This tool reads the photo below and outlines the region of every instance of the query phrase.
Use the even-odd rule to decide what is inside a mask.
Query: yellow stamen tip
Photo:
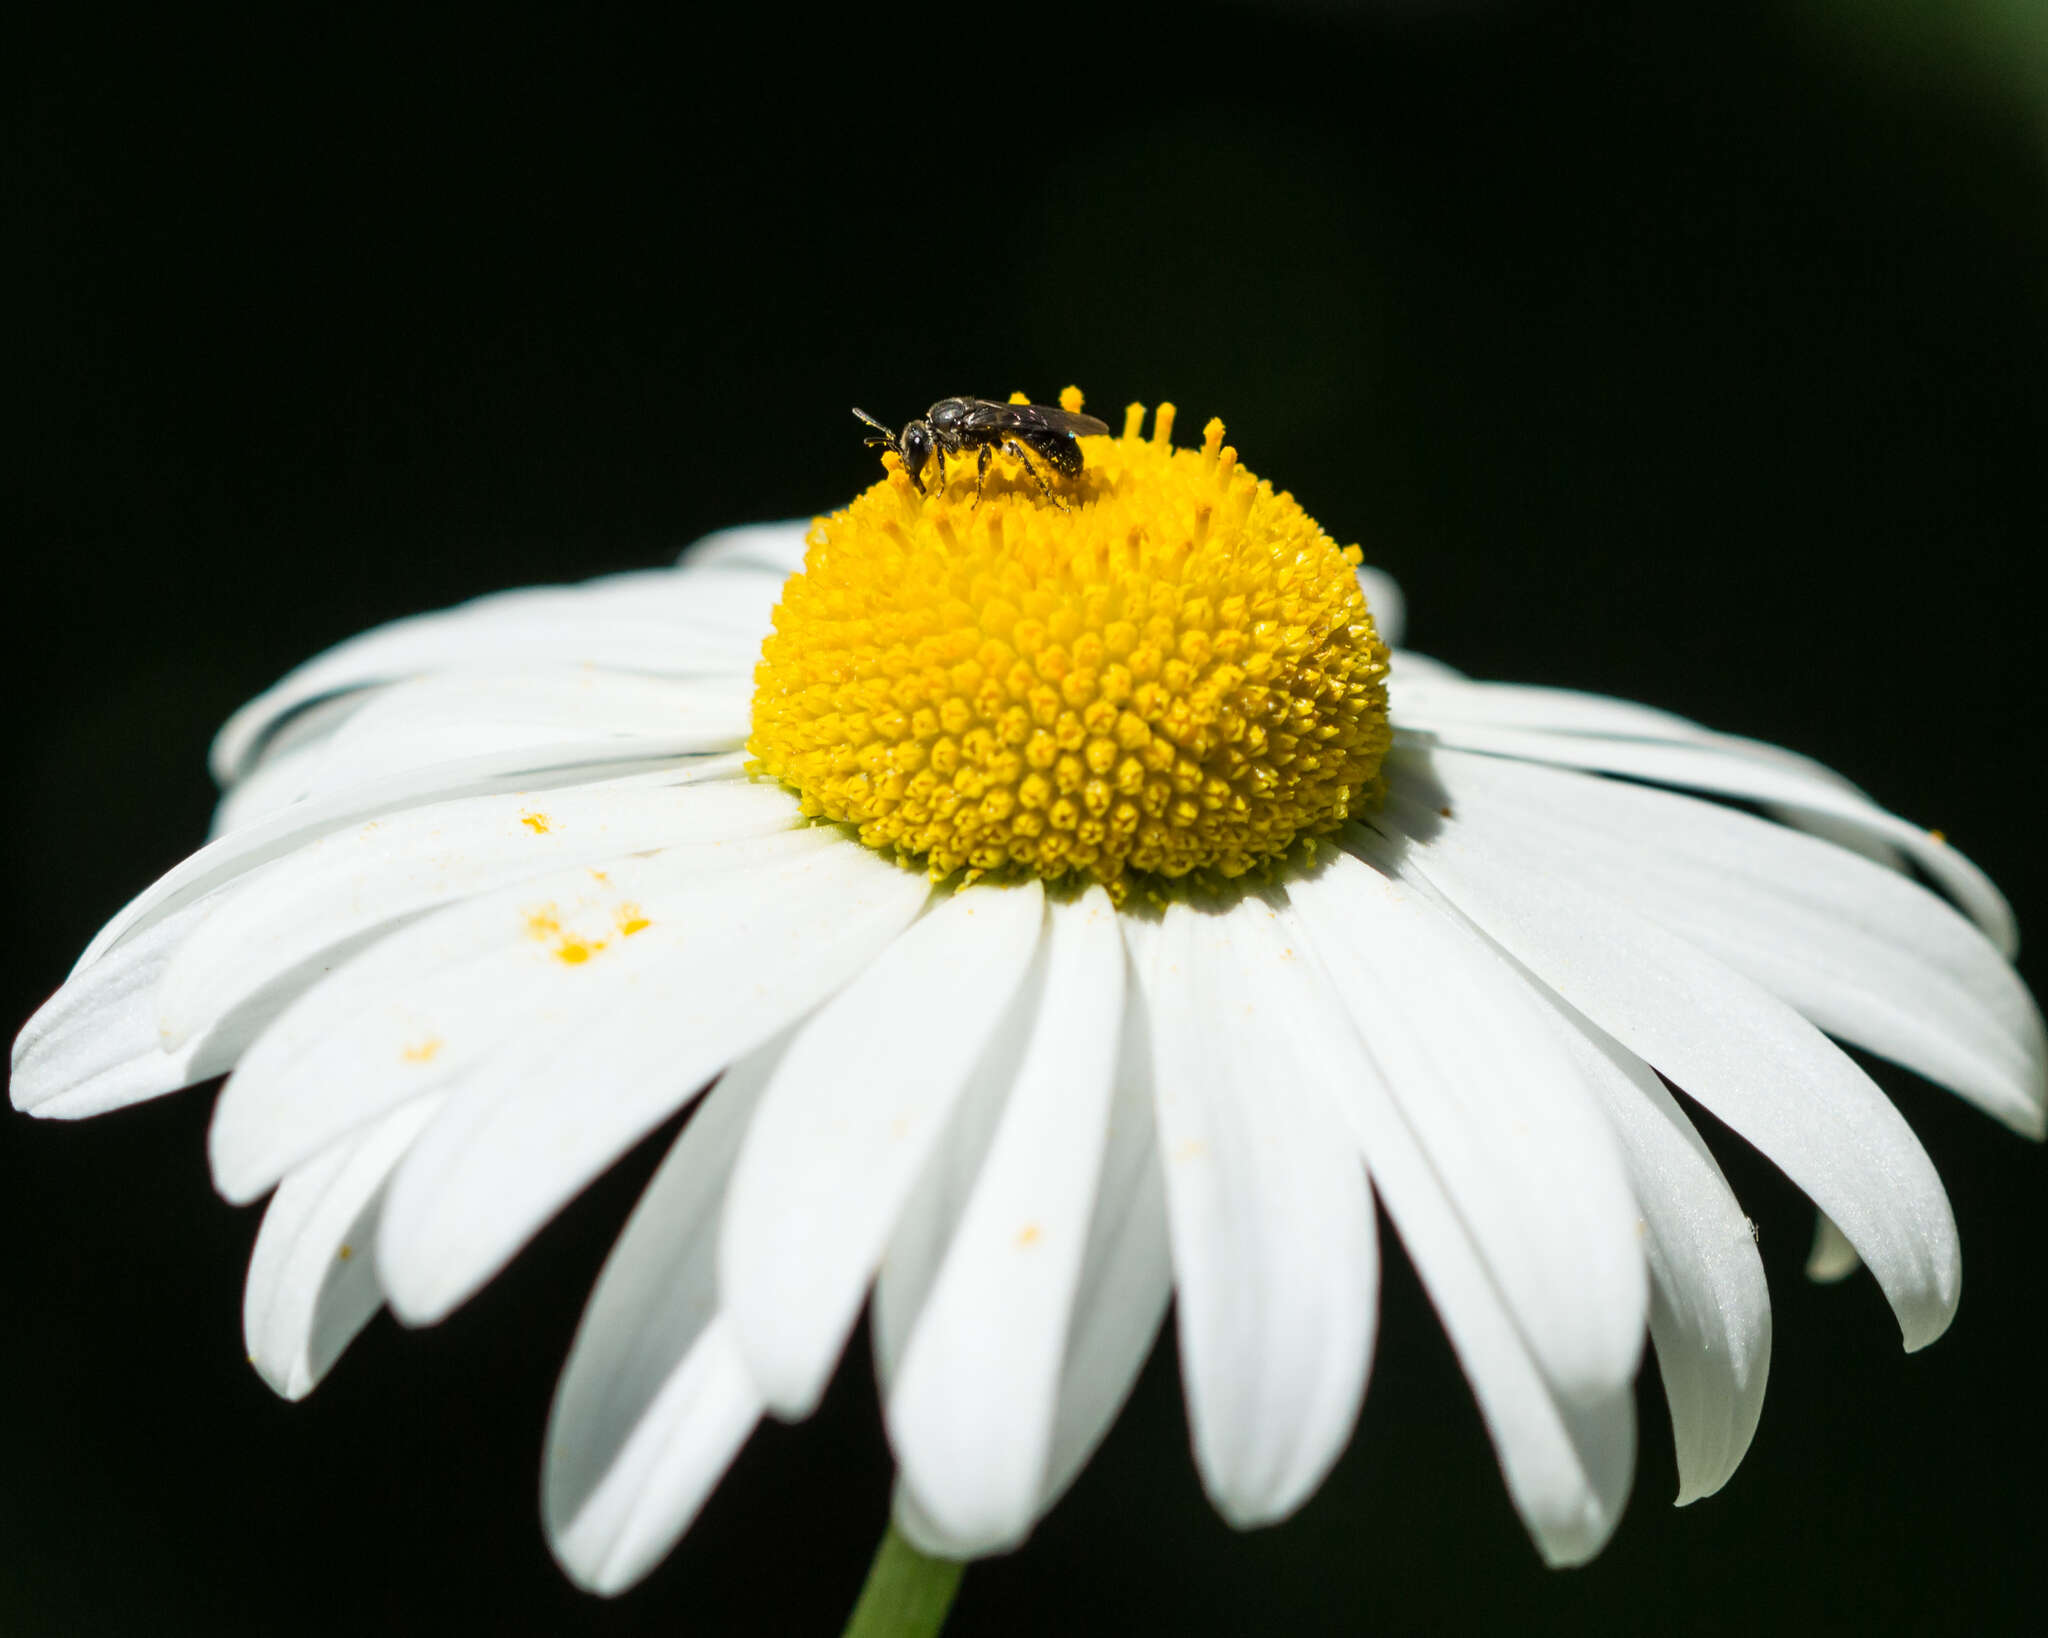
[[[1008,402],[1014,405],[1025,405],[1032,402],[1026,393],[1019,391],[1013,391],[1009,396]]]
[[[1079,476],[1054,479],[1055,504],[1012,457],[998,457],[976,505],[977,459],[958,456],[924,497],[897,470],[810,530],[805,568],[787,583],[757,670],[750,749],[760,769],[794,789],[806,814],[854,826],[867,845],[917,858],[936,878],[1002,869],[1103,883],[1121,900],[1134,877],[1237,876],[1362,811],[1391,738],[1386,712],[1387,657],[1352,571],[1352,559],[1292,499],[1240,470],[1212,419],[1200,451],[1171,448],[1172,405],[1159,405],[1150,441],[1140,437],[1144,407],[1130,406],[1122,438],[1088,437]]]
[[[1081,414],[1084,402],[1084,395],[1078,386],[1069,385],[1060,392],[1058,402],[1061,409],[1070,414]]]

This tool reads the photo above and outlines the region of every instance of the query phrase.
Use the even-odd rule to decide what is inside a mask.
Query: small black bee
[[[1048,499],[1068,510],[1027,456],[1027,446],[1066,478],[1077,476],[1085,464],[1076,437],[1108,433],[1108,425],[1096,418],[1045,405],[1007,403],[955,396],[935,403],[924,418],[909,421],[898,435],[858,407],[852,413],[882,436],[865,439],[867,447],[884,447],[896,452],[920,493],[925,493],[922,471],[935,453],[942,459],[972,446],[979,446],[976,497],[977,505],[993,453],[999,447],[1021,460]]]

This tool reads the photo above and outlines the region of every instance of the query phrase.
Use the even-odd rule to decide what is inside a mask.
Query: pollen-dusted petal
[[[1007,1096],[984,1160],[962,1179],[946,1179],[935,1163],[926,1184],[950,1183],[953,1211],[906,1212],[877,1289],[877,1325],[897,1294],[901,1248],[913,1223],[937,1217],[928,1295],[924,1293],[888,1395],[888,1424],[903,1476],[957,1549],[986,1552],[1017,1545],[1037,1517],[1052,1445],[1061,1370],[1105,1143],[1124,996],[1125,957],[1113,909],[1099,887],[1077,900],[1052,905],[1027,1043],[996,1071]]]
[[[522,1043],[572,1038],[579,1019],[618,1000],[618,989],[680,949],[696,948],[708,926],[727,928],[762,899],[807,891],[869,856],[821,832],[805,831],[729,843],[671,848],[597,872],[583,867],[488,892],[423,917],[388,935],[300,996],[249,1048],[216,1105],[209,1145],[216,1186],[233,1201],[254,1198],[291,1168],[369,1118],[446,1084]],[[658,925],[594,951],[628,905],[660,907]]]
[[[1014,888],[975,887],[944,901],[821,1008],[798,1035],[774,1076],[736,1163],[723,1217],[719,1253],[720,1302],[734,1324],[749,1368],[775,1414],[794,1419],[815,1409],[900,1213],[972,1073],[1026,975],[1043,931],[1044,901],[1037,882]]]
[[[799,821],[793,799],[767,782],[728,781],[678,785],[665,773],[532,795],[513,793],[430,804],[312,841],[266,867],[261,891],[235,895],[185,940],[157,989],[156,1005],[163,1046],[174,1050],[196,1030],[232,1016],[259,993],[301,970],[301,990],[339,964],[341,953],[363,938],[425,912],[577,865],[596,868],[611,860],[683,844],[733,841],[789,828]]]
[[[1130,873],[1172,878],[1200,870],[1231,878],[1283,853],[1300,837],[1329,832],[1368,800],[1391,735],[1386,722],[1387,656],[1354,573],[1357,548],[1340,548],[1291,497],[1243,471],[1214,421],[1200,450],[1170,447],[1170,406],[1161,406],[1154,438],[1084,438],[1085,468],[1049,499],[1005,456],[976,502],[976,461],[958,456],[935,494],[920,495],[900,465],[844,510],[813,524],[804,571],[787,582],[756,676],[751,749],[763,769],[797,790],[808,812],[857,826],[864,843],[919,858],[935,876],[1009,869],[1102,882],[1120,900]]]
[[[1073,1483],[1121,1411],[1161,1330],[1173,1291],[1172,1258],[1153,1102],[1152,1050],[1144,1007],[1136,1003],[1137,983],[1127,952],[1122,1023],[1096,1190],[1062,1358],[1051,1446],[1033,1519],[1045,1516]],[[894,1500],[895,1522],[919,1549],[941,1557],[973,1557],[975,1544],[950,1535],[899,1477]]]
[[[689,745],[650,749],[626,762],[592,763],[586,742],[573,746],[514,747],[408,770],[328,796],[310,797],[216,838],[159,878],[104,925],[78,960],[73,976],[175,910],[320,837],[431,802],[509,790],[529,793],[663,768],[674,783],[729,779],[741,772],[736,756],[694,756]]]
[[[466,1075],[392,1180],[379,1235],[379,1272],[394,1312],[407,1324],[433,1324],[493,1277],[563,1204],[663,1119],[687,1104],[713,1075],[868,972],[927,899],[927,884],[834,836],[828,846],[750,880],[718,877],[666,899],[644,895],[655,924],[642,933],[617,936],[585,964],[554,967],[567,981],[540,1003],[559,1010],[523,1030],[502,1030],[510,1045]],[[573,1095],[584,1086],[604,1089],[600,1098]]]

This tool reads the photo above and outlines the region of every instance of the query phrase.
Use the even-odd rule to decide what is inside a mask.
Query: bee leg
[[[993,452],[991,445],[983,444],[980,449],[977,465],[977,484],[973,505],[978,508]]]
[[[1005,452],[1015,455],[1022,463],[1027,471],[1035,480],[1046,498],[1053,501],[1063,512],[1069,510],[1067,504],[1054,493],[1047,480],[1032,463],[1023,445],[1015,440],[1006,440],[1004,446]]]

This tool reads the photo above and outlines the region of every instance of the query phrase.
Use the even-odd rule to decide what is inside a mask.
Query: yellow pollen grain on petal
[[[584,963],[607,947],[609,940],[589,937],[564,929],[559,911],[551,904],[524,913],[525,935],[546,947],[555,959],[565,965],[576,966]],[[620,905],[621,921],[638,916],[637,906]],[[621,926],[621,932],[636,932],[649,923],[643,919],[631,930]]]
[[[956,454],[922,495],[891,457],[880,480],[841,511],[813,521],[803,569],[786,583],[756,673],[749,748],[757,769],[791,788],[807,816],[852,826],[867,846],[920,862],[934,878],[1002,871],[1103,884],[1119,903],[1134,886],[1202,874],[1234,879],[1341,825],[1373,803],[1389,742],[1387,656],[1353,571],[1358,550],[1339,545],[1291,496],[1244,469],[1213,418],[1198,449],[1173,448],[1174,406],[1161,403],[1145,438],[1143,404],[1128,406],[1121,437],[1082,437],[1083,470],[1069,478],[1034,460],[1052,495],[1010,454],[995,457],[977,496],[979,451]],[[1067,390],[1061,407],[1078,414],[1079,390]]]
[[[546,813],[530,810],[520,813],[520,822],[535,834],[548,834],[553,827]]]
[[[438,1055],[445,1043],[439,1036],[430,1035],[401,1048],[401,1059],[409,1063],[422,1064],[430,1062]]]
[[[617,906],[614,913],[614,922],[620,936],[629,937],[647,928],[651,923],[638,904],[626,900]]]

